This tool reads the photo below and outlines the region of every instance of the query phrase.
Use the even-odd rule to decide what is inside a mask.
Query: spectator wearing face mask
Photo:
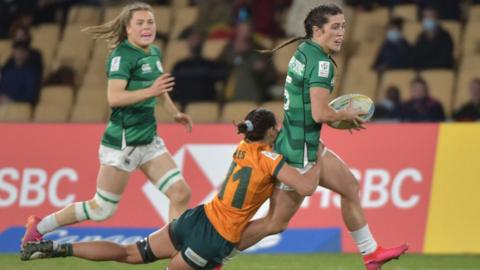
[[[412,48],[411,46],[404,37],[402,32],[403,26],[403,19],[399,18],[392,18],[389,24],[385,40],[382,45],[377,56],[373,66],[374,70],[380,71],[388,69],[407,69],[413,67],[412,58]]]
[[[417,69],[448,68],[453,68],[453,42],[450,35],[439,23],[436,10],[432,8],[425,8],[422,13],[423,15],[422,23],[423,29],[418,38],[414,48],[414,64]]]

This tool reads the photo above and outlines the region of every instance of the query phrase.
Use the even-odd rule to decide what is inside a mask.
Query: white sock
[[[372,253],[376,250],[377,246],[377,244],[371,233],[367,223],[367,225],[356,231],[350,232],[350,233],[356,244],[359,250],[361,255],[366,255]]]
[[[59,226],[55,218],[54,214],[51,214],[46,217],[43,218],[37,226],[37,230],[40,234],[44,235],[44,234],[52,231],[59,227]]]

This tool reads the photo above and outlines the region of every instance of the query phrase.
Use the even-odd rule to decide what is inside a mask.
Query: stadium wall
[[[361,198],[370,226],[379,242],[386,246],[407,242],[413,252],[434,253],[480,253],[480,213],[479,178],[480,124],[370,124],[367,130],[352,135],[346,132],[325,128],[322,135],[324,142],[349,164],[361,187]],[[0,252],[17,252],[23,231],[22,225],[30,214],[42,216],[62,208],[72,202],[91,198],[95,191],[95,181],[98,170],[98,145],[105,125],[45,124],[0,124]],[[193,134],[188,134],[179,125],[160,125],[158,129],[192,189],[192,206],[211,199],[222,182],[231,160],[231,155],[240,138],[235,132],[233,125],[213,125],[195,125]],[[306,199],[285,233],[267,238],[248,251],[258,253],[299,252],[355,252],[356,249],[343,225],[339,208],[339,196],[320,187],[313,196]],[[65,241],[104,239],[125,243],[133,242],[164,224],[167,219],[168,201],[138,172],[134,172],[114,218],[102,223],[89,222],[55,231],[49,238]],[[268,203],[261,208],[257,217],[265,214],[268,208]]]

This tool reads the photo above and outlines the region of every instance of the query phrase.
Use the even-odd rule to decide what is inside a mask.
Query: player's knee
[[[141,264],[145,263],[136,244],[131,244],[126,246],[125,247],[125,255],[123,263],[124,262],[130,264]]]
[[[113,216],[116,211],[117,207],[118,201],[110,200],[107,198],[99,196],[98,192],[93,199],[87,202],[86,201],[86,205],[85,210],[87,214],[89,219],[95,221],[102,221],[106,220],[112,216]]]
[[[343,193],[345,197],[352,199],[357,199],[359,195],[360,189],[360,187],[358,182],[352,175],[349,179],[347,184],[344,186],[346,187]]]
[[[170,203],[174,205],[188,205],[189,202],[191,198],[191,192],[190,188],[186,185],[184,181],[179,181],[178,184],[173,185],[168,192]]]

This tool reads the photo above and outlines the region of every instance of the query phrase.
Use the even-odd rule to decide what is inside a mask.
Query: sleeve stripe
[[[280,170],[283,166],[285,163],[285,159],[282,155],[282,158],[277,165],[273,172],[273,176],[276,178]]]

